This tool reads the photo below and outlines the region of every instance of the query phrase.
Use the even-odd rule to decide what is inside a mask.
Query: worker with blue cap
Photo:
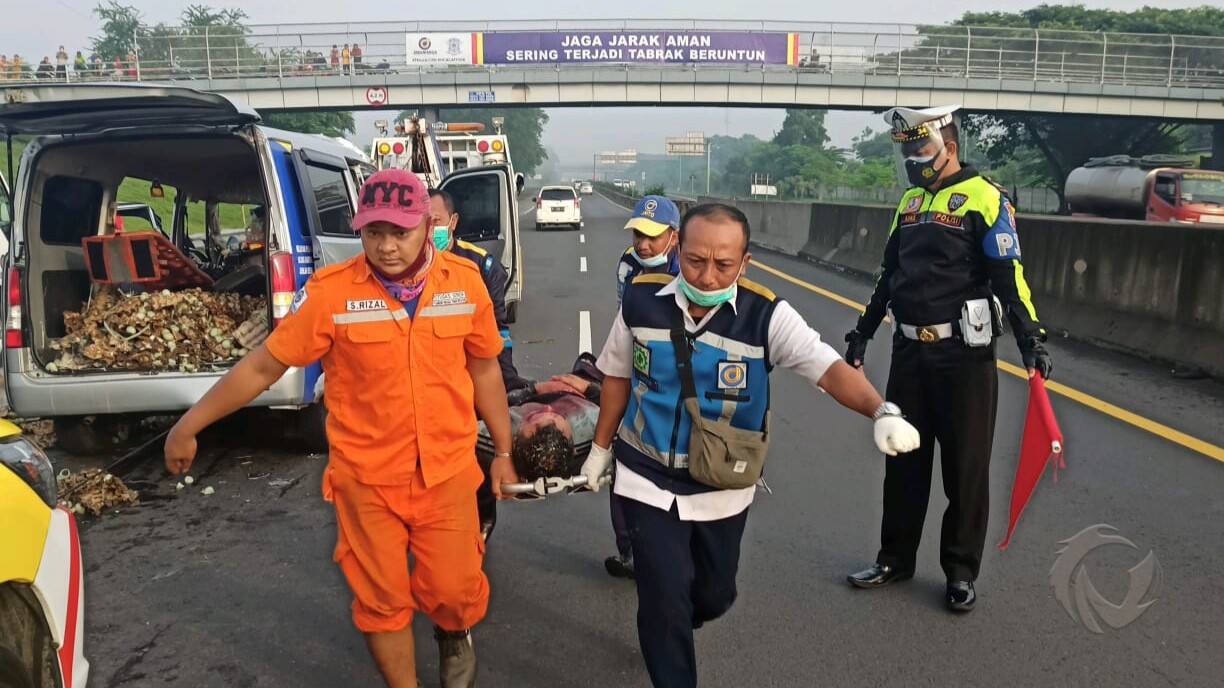
[[[633,231],[631,247],[621,256],[617,271],[617,292],[619,304],[623,297],[624,289],[638,275],[656,273],[674,275],[679,273],[677,245],[677,236],[681,218],[680,212],[674,202],[664,196],[648,195],[639,200],[625,229]]]
[[[646,195],[638,201],[625,228],[632,231],[632,245],[622,254],[617,269],[617,296],[619,305],[628,286],[636,276],[646,274],[664,274],[672,276],[679,274],[678,249],[678,232],[682,216],[673,201],[661,195]],[[634,566],[629,534],[619,502],[614,496],[611,500],[611,513],[618,554],[605,559],[605,568],[611,576],[626,578],[634,578]]]

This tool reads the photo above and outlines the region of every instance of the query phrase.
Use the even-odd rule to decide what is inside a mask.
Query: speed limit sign
[[[366,89],[366,99],[368,104],[375,107],[380,107],[388,103],[389,98],[387,89],[384,87],[371,87]]]

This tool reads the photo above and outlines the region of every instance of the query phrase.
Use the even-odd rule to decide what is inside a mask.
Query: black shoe
[[[634,561],[631,552],[623,555],[609,557],[605,559],[605,568],[609,575],[620,578],[635,579]]]
[[[445,631],[436,626],[433,631],[439,647],[439,669],[442,688],[471,688],[475,686],[477,671],[476,657],[471,637],[470,630],[458,631]]]
[[[976,595],[973,582],[965,581],[948,581],[945,600],[947,608],[951,611],[958,612],[968,612],[973,609],[976,601]]]
[[[897,581],[907,580],[913,577],[914,571],[901,571],[886,565],[875,564],[867,569],[847,576],[847,581],[853,586],[861,588],[872,588],[881,587]]]

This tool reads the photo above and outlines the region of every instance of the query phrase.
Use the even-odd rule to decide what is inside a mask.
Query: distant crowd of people
[[[135,51],[105,59],[92,50],[87,57],[85,51],[77,51],[71,57],[64,46],[60,46],[54,57],[45,56],[36,64],[18,54],[8,55],[0,54],[0,82],[32,79],[64,82],[97,79],[137,80],[142,77],[153,78],[178,75],[187,73],[179,56],[172,51],[169,63],[164,60],[156,60],[143,64]],[[334,43],[329,52],[307,50],[298,58],[281,63],[281,67],[298,75],[337,74],[349,75],[364,70],[390,70],[390,63],[379,59],[377,64],[363,64],[363,48],[357,43],[341,45]],[[244,68],[265,72],[278,68],[275,56],[271,62],[266,56],[254,59],[254,64],[243,64]],[[237,69],[237,65],[222,59],[220,64],[214,64],[211,72],[228,73]],[[207,71],[201,66],[196,67],[201,71]]]
[[[75,56],[70,57],[64,46],[60,45],[53,62],[51,56],[44,56],[37,65],[27,61],[19,54],[15,54],[10,58],[4,54],[0,54],[0,81],[6,81],[26,79],[39,79],[68,81],[70,77],[70,64],[72,76],[79,79],[124,77],[134,79],[138,77],[137,56],[133,51],[124,56],[117,56],[108,64],[94,51],[87,58],[83,51],[76,51]]]

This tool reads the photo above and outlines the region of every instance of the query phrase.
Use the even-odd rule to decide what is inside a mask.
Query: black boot
[[[439,669],[442,688],[471,688],[475,686],[477,671],[476,657],[471,637],[470,630],[458,631],[444,631],[435,625],[434,632],[439,648]]]
[[[910,570],[902,571],[887,565],[882,565],[877,563],[867,569],[847,576],[847,582],[855,587],[864,588],[875,588],[912,578],[914,572]]]
[[[620,578],[635,579],[634,563],[631,549],[619,555],[605,558],[605,568],[609,575]]]
[[[946,588],[945,602],[948,609],[955,612],[969,612],[974,608],[976,601],[976,594],[973,582],[948,580]]]

